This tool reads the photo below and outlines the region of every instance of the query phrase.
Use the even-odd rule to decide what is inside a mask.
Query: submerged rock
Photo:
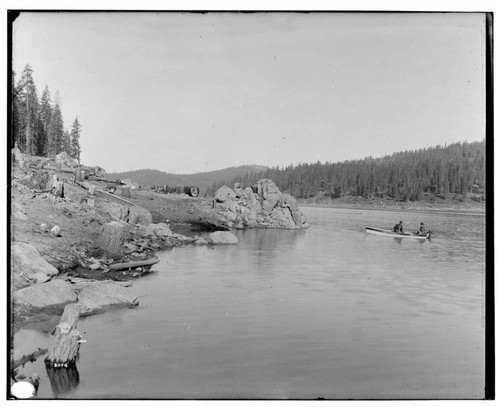
[[[110,308],[137,305],[137,297],[133,295],[130,289],[119,283],[111,281],[101,281],[99,282],[87,282],[80,284],[81,291],[78,296],[78,301],[81,305],[82,315],[88,315],[103,312]]]
[[[230,232],[226,231],[217,231],[209,234],[206,240],[210,244],[214,245],[215,244],[236,244],[239,242],[238,241],[237,237]]]

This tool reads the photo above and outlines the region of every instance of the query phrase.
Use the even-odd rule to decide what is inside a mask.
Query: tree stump
[[[57,174],[52,174],[47,181],[46,188],[46,189],[51,191],[52,195],[56,197],[64,198],[64,184],[61,180],[60,182]]]
[[[56,182],[52,188],[52,194],[56,197],[64,198],[64,183],[60,181],[56,181]]]
[[[82,182],[84,179],[82,172],[80,168],[77,168],[77,169],[75,173],[75,181],[78,182]]]
[[[79,341],[81,337],[76,327],[80,312],[80,305],[76,303],[66,305],[62,316],[59,323],[56,328],[54,341],[49,348],[45,360],[46,367],[55,368],[67,367],[74,365],[77,357],[80,345]]]
[[[124,234],[125,230],[123,224],[116,222],[111,222],[105,224],[101,235],[97,241],[93,249],[93,253],[102,255],[107,258],[119,259],[124,256]]]

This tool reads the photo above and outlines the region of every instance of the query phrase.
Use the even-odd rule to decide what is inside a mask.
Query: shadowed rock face
[[[26,280],[23,280],[22,275],[27,279],[36,281],[38,283],[42,283],[48,280],[49,278],[58,274],[58,270],[46,261],[45,257],[41,256],[37,249],[28,243],[18,242],[13,242],[11,249],[11,264],[13,272],[13,287],[18,288],[28,285]]]
[[[243,190],[238,186],[233,190],[226,186],[221,187],[216,193],[215,197],[214,209],[215,213],[214,218],[221,224],[227,225],[228,228],[270,228],[297,229],[309,227],[305,218],[300,210],[294,197],[288,194],[282,193],[273,181],[268,179],[259,180],[255,189],[248,187]]]

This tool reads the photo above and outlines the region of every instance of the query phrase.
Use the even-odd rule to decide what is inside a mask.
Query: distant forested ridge
[[[172,174],[157,170],[147,169],[142,169],[134,171],[115,173],[107,173],[106,177],[112,179],[130,179],[136,182],[140,185],[158,185],[181,186],[195,186],[199,187],[202,195],[206,192],[207,188],[213,185],[213,183],[223,179],[230,179],[245,174],[265,171],[268,167],[257,165],[242,165],[244,166],[231,167],[216,171],[190,174]]]
[[[274,167],[258,173],[246,174],[214,183],[207,192],[208,195],[212,194],[221,186],[225,184],[231,187],[238,181],[242,187],[254,185],[259,179],[268,178],[273,180],[281,190],[299,198],[309,198],[319,196],[334,198],[349,196],[359,196],[369,198],[390,198],[403,201],[417,201],[422,198],[423,194],[446,197],[450,194],[483,194],[485,187],[485,141],[479,142],[465,142],[411,151],[400,152],[380,158],[368,158],[337,163],[323,163],[291,165],[285,168]]]

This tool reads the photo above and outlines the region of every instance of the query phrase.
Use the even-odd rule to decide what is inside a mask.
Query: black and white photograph
[[[8,9],[7,134],[7,399],[76,400],[482,400],[494,398],[493,289],[493,112],[493,13],[489,10],[462,11],[220,10],[139,10],[126,10]]]

